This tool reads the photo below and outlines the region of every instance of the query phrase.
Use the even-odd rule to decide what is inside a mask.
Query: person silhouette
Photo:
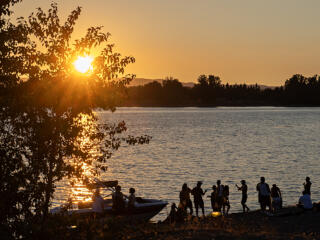
[[[309,177],[306,177],[306,182],[302,185],[304,185],[304,190],[306,193],[307,194],[311,196],[311,186],[312,184]]]
[[[180,200],[180,204],[183,206],[184,210],[190,209],[190,213],[192,216],[193,211],[192,200],[191,202],[190,196],[191,190],[187,185],[185,182],[182,186],[182,190],[180,192],[179,196]]]
[[[258,192],[258,198],[262,212],[266,210],[266,206],[268,206],[270,211],[270,189],[269,185],[265,182],[265,178],[263,177],[260,178],[260,183],[258,183],[256,189]]]
[[[218,211],[217,195],[217,189],[216,185],[213,185],[212,187],[212,191],[210,196],[207,197],[211,199],[211,204],[212,210],[213,212]]]
[[[129,190],[128,205],[128,209],[132,210],[135,206],[136,197],[135,196],[135,190],[134,188],[130,188]]]
[[[238,191],[242,191],[242,195],[241,204],[243,208],[243,212],[245,212],[246,209],[248,213],[249,209],[250,210],[246,204],[248,196],[247,197],[247,192],[248,188],[246,184],[246,181],[245,180],[241,180],[241,187],[240,187],[236,184],[237,189],[238,187]]]
[[[275,211],[282,208],[282,197],[280,189],[276,184],[273,184],[271,190],[271,196],[272,201],[271,203],[273,212],[274,211]]]
[[[221,213],[221,209],[223,205],[223,185],[221,185],[221,180],[217,180],[217,199],[218,209]]]
[[[97,214],[102,214],[104,210],[104,201],[101,195],[100,194],[100,190],[98,187],[92,197],[93,203],[92,208],[93,212],[95,212]]]
[[[112,204],[113,202],[112,209],[113,209],[118,212],[120,212],[124,210],[125,204],[123,193],[121,191],[121,186],[119,185],[117,185],[115,191],[112,195]]]
[[[193,188],[192,192],[191,192],[194,197],[194,203],[196,211],[196,215],[198,218],[198,208],[200,207],[202,210],[203,217],[205,214],[204,207],[204,203],[202,197],[206,192],[208,190],[203,191],[201,187],[202,183],[203,182],[199,181],[198,180],[197,185],[195,188]]]
[[[223,189],[223,213],[227,215],[228,215],[230,209],[229,194],[229,186],[227,185],[225,185]],[[225,212],[225,207],[227,207],[227,209]]]

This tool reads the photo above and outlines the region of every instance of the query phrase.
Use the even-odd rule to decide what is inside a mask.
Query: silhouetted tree
[[[40,223],[44,226],[50,204],[57,182],[66,177],[75,177],[87,181],[84,171],[84,166],[90,167],[92,174],[96,174],[107,169],[106,161],[122,143],[133,144],[140,144],[148,142],[150,138],[146,136],[134,137],[121,134],[127,129],[124,121],[117,124],[98,124],[96,115],[92,110],[98,107],[113,111],[124,93],[125,85],[132,79],[134,75],[124,75],[125,66],[135,61],[133,57],[123,57],[118,53],[113,51],[113,44],[109,44],[109,33],[103,33],[100,27],[90,27],[85,36],[71,43],[71,36],[76,22],[82,9],[78,8],[68,16],[66,22],[62,24],[59,18],[57,5],[53,3],[47,13],[39,8],[36,13],[32,13],[27,20],[19,17],[17,26],[4,19],[11,13],[9,7],[18,1],[1,1],[0,40],[0,116],[0,194],[9,198],[0,198],[0,208],[1,234],[17,238],[34,236],[36,230],[33,226]],[[104,46],[99,56],[95,59],[93,72],[86,76],[77,75],[73,69],[73,62],[77,56],[88,54],[95,46]]]

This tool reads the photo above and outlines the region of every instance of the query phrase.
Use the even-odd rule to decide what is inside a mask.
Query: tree
[[[127,128],[124,122],[116,124],[98,124],[94,109],[99,108],[114,111],[117,103],[123,96],[125,86],[135,75],[125,75],[125,67],[136,60],[132,57],[123,57],[113,50],[114,45],[109,43],[110,33],[102,33],[102,27],[90,27],[85,36],[71,43],[71,37],[76,21],[82,11],[79,7],[70,13],[66,21],[62,25],[58,15],[57,4],[53,3],[46,14],[40,7],[26,19],[20,17],[16,26],[3,18],[10,14],[9,6],[20,1],[14,0],[2,2],[0,33],[1,35],[0,46],[2,50],[0,58],[0,84],[1,88],[0,105],[0,168],[1,174],[0,181],[0,194],[11,197],[0,200],[1,222],[1,232],[16,237],[32,235],[32,227],[33,223],[44,225],[55,188],[56,183],[66,177],[75,177],[87,181],[84,171],[84,166],[90,167],[92,174],[96,174],[107,169],[106,160],[111,157],[113,152],[119,148],[122,143],[131,144],[141,144],[149,142],[150,136],[140,136],[136,137],[123,135]],[[104,46],[98,57],[94,61],[94,68],[90,75],[84,76],[77,75],[73,69],[72,63],[77,56],[90,54],[91,50],[99,46]]]

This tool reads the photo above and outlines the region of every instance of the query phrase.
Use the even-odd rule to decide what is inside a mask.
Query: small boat
[[[136,201],[133,208],[129,209],[125,208],[121,211],[115,211],[112,207],[112,199],[108,198],[104,199],[104,212],[101,214],[99,214],[99,218],[109,219],[111,218],[115,218],[121,221],[139,222],[143,221],[147,221],[159,213],[169,202],[155,199],[151,199],[136,197]],[[92,209],[92,202],[80,202],[72,209],[67,209],[67,210],[63,207],[59,207],[53,208],[50,212],[53,214],[66,214],[64,215],[83,217],[83,218],[92,216],[96,213]],[[118,185],[118,181],[111,181],[103,182],[99,181],[98,184],[91,185],[90,188],[102,187],[112,191],[114,191],[114,187]],[[127,206],[127,200],[125,200],[126,204]]]

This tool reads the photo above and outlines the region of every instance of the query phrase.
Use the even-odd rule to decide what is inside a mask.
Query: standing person
[[[270,211],[270,189],[268,184],[266,183],[265,182],[265,178],[263,177],[260,178],[260,183],[258,183],[256,189],[258,192],[258,197],[262,212],[266,210],[266,206],[268,206]]]
[[[135,190],[134,188],[130,188],[129,190],[128,205],[128,209],[132,210],[135,206],[135,204],[134,206],[136,198],[135,195]]]
[[[208,190],[203,191],[201,187],[202,183],[203,182],[199,181],[198,180],[197,185],[194,189],[193,187],[192,193],[194,197],[194,203],[196,211],[196,215],[198,218],[198,208],[200,207],[202,210],[203,217],[205,215],[204,208],[204,203],[202,197],[206,192]]]
[[[207,197],[210,198],[211,198],[211,204],[212,210],[213,212],[218,211],[217,196],[217,189],[216,185],[213,185],[212,187],[212,191],[210,196]]]
[[[193,213],[193,209],[192,202],[190,198],[191,189],[188,187],[186,183],[185,182],[182,186],[182,190],[181,190],[179,195],[180,199],[180,203],[183,207],[185,211],[186,211],[189,207],[190,211],[191,216]]]
[[[117,211],[122,211],[124,209],[125,205],[124,197],[122,192],[121,191],[121,186],[119,185],[116,186],[116,190],[113,194],[112,197],[112,201],[113,203],[112,208]]]
[[[98,187],[92,197],[93,203],[92,208],[93,212],[95,212],[97,214],[102,214],[104,209],[104,201],[100,194],[100,190]]]
[[[225,185],[223,189],[223,213],[227,215],[228,215],[230,209],[229,194],[229,186],[227,185]],[[227,211],[225,213],[225,207],[227,207]]]
[[[238,191],[242,191],[242,195],[241,204],[243,208],[243,211],[244,213],[246,209],[248,213],[249,211],[250,210],[246,204],[247,198],[248,198],[247,193],[248,188],[246,184],[246,181],[245,180],[241,180],[241,187],[240,187],[236,184],[237,189],[238,187]]]
[[[221,180],[217,180],[217,202],[219,211],[221,212],[221,210],[223,203],[223,185],[221,185]]]
[[[272,188],[271,189],[272,209],[274,211],[278,209],[282,208],[282,197],[281,192],[279,188],[276,184],[273,184]]]
[[[312,184],[309,177],[306,177],[306,181],[307,182],[303,183],[304,187],[304,191],[307,192],[305,193],[311,196],[311,186]]]

